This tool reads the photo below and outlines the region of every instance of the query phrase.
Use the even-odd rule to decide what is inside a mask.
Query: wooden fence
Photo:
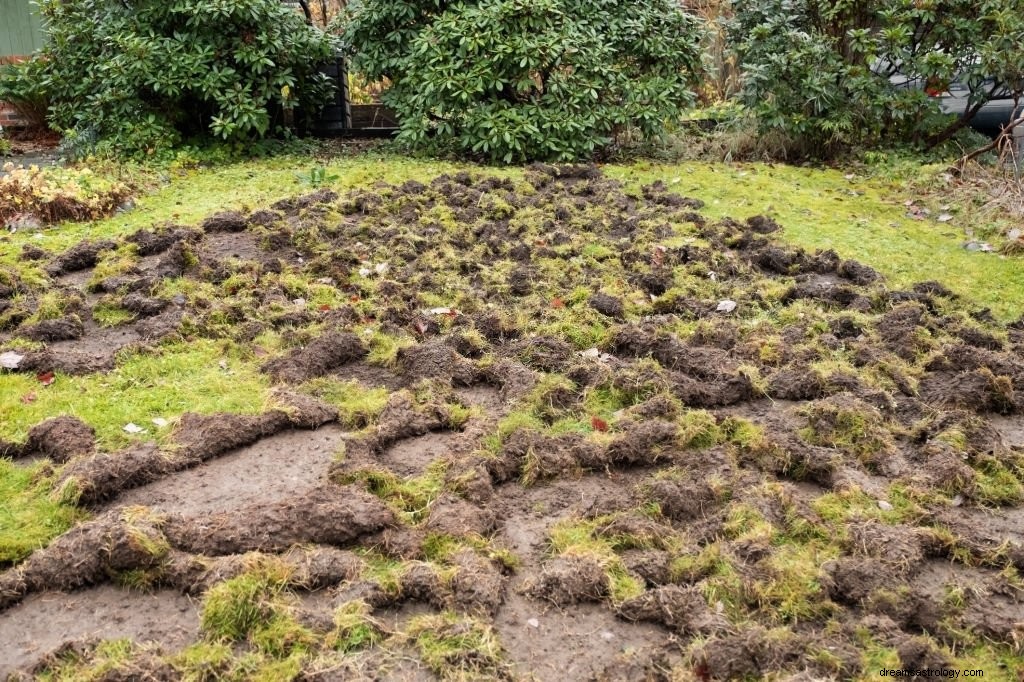
[[[27,56],[43,45],[43,35],[37,7],[29,0],[0,0],[0,59],[21,56]]]

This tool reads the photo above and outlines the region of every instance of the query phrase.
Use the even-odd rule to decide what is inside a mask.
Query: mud
[[[0,657],[0,676],[5,677],[16,670],[29,666],[70,640],[127,638],[139,643],[154,643],[169,651],[177,650],[196,640],[199,634],[199,604],[177,592],[166,590],[149,593],[140,593],[113,586],[101,586],[73,593],[47,592],[32,596],[0,616],[0,641],[4,641],[4,656]]]
[[[337,426],[326,426],[311,433],[304,431],[287,431],[264,438],[209,461],[205,464],[121,493],[112,502],[118,506],[146,505],[158,511],[177,512],[192,515],[223,512],[259,502],[280,502],[301,494],[320,483],[345,433]]]

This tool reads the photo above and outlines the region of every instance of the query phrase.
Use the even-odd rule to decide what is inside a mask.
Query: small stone
[[[25,357],[13,351],[9,351],[0,354],[0,367],[8,369],[17,369],[24,358]]]
[[[606,641],[610,641],[615,639],[615,635],[611,632],[606,630],[600,633],[601,638]]]
[[[532,628],[539,628],[539,620],[535,618],[531,618],[527,620],[527,625],[531,627]]]
[[[165,428],[170,423],[166,419],[159,417],[151,419],[151,422],[159,428]]]
[[[718,312],[729,313],[733,312],[737,307],[737,302],[730,300],[721,300],[716,309]]]
[[[956,496],[952,498],[951,503],[952,507],[959,507],[964,503],[964,498],[961,494],[957,494]]]
[[[302,307],[306,305],[307,301],[303,298],[297,298],[292,301],[292,302],[295,306]]]
[[[124,431],[131,434],[137,434],[145,432],[145,429],[133,423],[127,423],[123,428]]]
[[[877,504],[880,509],[884,511],[889,511],[893,510],[893,505],[887,501],[883,500],[877,500]]]

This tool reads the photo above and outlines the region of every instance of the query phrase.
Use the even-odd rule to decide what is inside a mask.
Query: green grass
[[[312,380],[303,386],[303,390],[337,407],[340,415],[339,422],[347,428],[358,429],[366,427],[377,418],[386,405],[389,393],[386,389],[366,387],[356,380],[342,380],[324,377]]]
[[[24,558],[37,549],[46,545],[51,539],[67,530],[75,521],[84,517],[85,513],[51,498],[49,486],[45,478],[40,476],[47,465],[43,463],[26,467],[17,465],[5,459],[0,459],[0,565],[15,562]]]
[[[461,617],[449,611],[441,614],[420,616],[410,621],[407,633],[418,651],[424,663],[436,674],[445,680],[457,680],[478,679],[482,676],[494,676],[501,668],[504,654],[497,636],[490,626],[468,617]]]
[[[203,413],[226,412],[252,414],[261,412],[266,402],[269,384],[253,365],[241,358],[235,347],[227,342],[201,340],[188,343],[176,343],[122,358],[115,369],[109,373],[80,376],[57,375],[53,384],[44,387],[33,374],[0,373],[0,438],[22,442],[30,428],[44,419],[63,414],[76,416],[96,429],[100,449],[112,450],[133,442],[164,438],[170,430],[157,428],[150,420],[157,418],[172,419],[187,411]],[[145,433],[134,435],[122,430],[130,422],[147,429]],[[222,359],[228,363],[226,371],[219,364]]]
[[[999,318],[1016,319],[1024,310],[1024,271],[1019,258],[1003,258],[991,253],[969,252],[961,247],[965,239],[958,229],[929,220],[908,219],[901,187],[861,178],[845,179],[846,171],[763,164],[711,164],[695,162],[672,165],[642,162],[630,165],[605,167],[606,174],[632,184],[645,184],[661,179],[674,191],[706,202],[702,213],[712,218],[733,217],[739,219],[761,214],[775,218],[783,228],[780,238],[808,249],[835,249],[841,256],[862,261],[883,273],[893,287],[904,287],[920,281],[938,280],[981,307],[989,307]]]

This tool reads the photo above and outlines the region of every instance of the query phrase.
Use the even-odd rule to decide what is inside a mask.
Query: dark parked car
[[[1015,107],[1015,102],[1009,90],[1002,90],[982,106],[969,123],[971,127],[983,133],[995,137],[1004,126],[1024,112],[1024,99]],[[940,94],[942,110],[947,113],[960,115],[967,109],[970,92],[964,84],[955,81],[945,92]]]

